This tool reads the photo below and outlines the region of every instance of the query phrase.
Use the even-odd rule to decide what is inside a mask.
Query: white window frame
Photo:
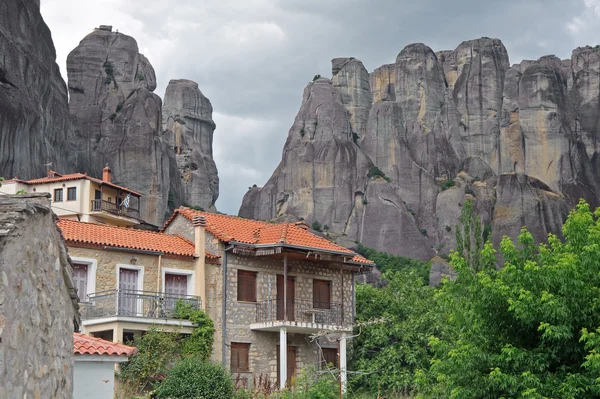
[[[97,260],[93,258],[75,257],[70,257],[73,263],[83,264],[87,265],[87,291],[84,298],[79,298],[83,302],[87,302],[89,295],[96,292],[96,280],[97,264]]]
[[[161,274],[162,285],[161,289],[163,294],[165,293],[165,275],[168,274],[184,275],[188,276],[187,281],[187,295],[195,295],[195,271],[191,270],[170,268],[166,268],[162,267]]]
[[[129,264],[116,264],[116,286],[115,288],[118,292],[120,281],[120,269],[138,270],[138,280],[136,290],[139,291],[144,291],[143,286],[144,288],[144,266],[133,265]],[[142,313],[143,303],[143,299],[138,299],[136,305],[136,313],[141,316]]]

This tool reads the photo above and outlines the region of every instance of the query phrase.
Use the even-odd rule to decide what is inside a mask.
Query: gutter
[[[133,253],[144,254],[160,256],[164,255],[164,252],[147,250],[135,249],[124,248],[111,246],[103,246],[103,249],[107,250],[111,250],[124,252]]]
[[[227,274],[228,270],[227,268],[228,256],[227,252],[233,249],[234,245],[230,245],[224,249],[223,254],[223,283],[222,306],[222,315],[221,313],[222,321],[222,363],[223,367],[227,367],[226,361],[227,357],[227,345],[226,341],[227,337],[226,331],[227,323],[226,317],[227,299]]]

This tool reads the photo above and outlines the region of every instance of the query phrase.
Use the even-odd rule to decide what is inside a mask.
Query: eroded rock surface
[[[183,191],[181,201],[189,205],[201,207],[205,209],[213,209],[219,194],[219,182],[217,168],[213,159],[213,134],[216,126],[212,118],[213,109],[209,99],[204,96],[194,81],[181,79],[169,81],[165,94],[162,112],[163,136],[175,155],[181,182],[171,179],[171,188],[173,192]]]
[[[583,197],[594,206],[600,205],[600,160],[598,144],[600,83],[600,47],[577,48],[569,61],[550,56],[510,66],[507,52],[500,39],[482,38],[463,42],[456,49],[436,52],[421,43],[409,44],[398,55],[394,63],[383,65],[368,75],[362,63],[355,58],[337,58],[332,61],[333,85],[318,94],[315,89],[330,82],[322,78],[306,90],[302,107],[283,150],[283,160],[265,187],[252,188],[245,197],[240,212],[242,216],[270,219],[286,213],[311,221],[327,222],[332,232],[345,234],[379,250],[421,258],[428,258],[435,252],[445,256],[455,245],[455,229],[465,201],[471,200],[486,232],[496,245],[505,233],[515,238],[522,226],[527,226],[538,240],[543,240],[549,232],[558,233],[570,207]],[[427,241],[416,237],[415,230]]]
[[[69,112],[66,86],[55,61],[56,55],[50,32],[40,13],[39,2],[14,0],[3,0],[0,4],[0,81],[0,176],[7,178],[18,177],[24,179],[40,177],[46,174],[46,164],[52,163],[51,167],[56,170],[67,170],[70,166],[63,150],[70,130]]]

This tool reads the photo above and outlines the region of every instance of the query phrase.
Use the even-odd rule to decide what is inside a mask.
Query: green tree
[[[591,212],[588,204],[581,200],[576,209],[571,212],[563,227],[564,241],[550,234],[547,244],[536,245],[531,234],[523,228],[515,244],[505,236],[499,246],[505,266],[499,270],[494,267],[496,252],[488,242],[480,253],[481,271],[472,270],[465,257],[457,253],[451,255],[453,267],[459,273],[456,281],[447,282],[436,296],[445,316],[446,324],[443,333],[433,337],[430,342],[434,355],[429,370],[419,373],[420,398],[494,399],[499,398],[548,398],[581,399],[600,397],[600,268],[600,210]]]
[[[482,225],[480,216],[473,216],[474,208],[472,200],[467,200],[463,205],[459,222],[456,226],[455,231],[457,246],[456,251],[463,256],[467,264],[476,271],[479,271],[482,266],[478,254],[482,251],[483,238]]]
[[[181,361],[174,365],[165,381],[159,386],[155,394],[158,399],[222,399],[234,397],[234,385],[230,372],[218,364],[206,361],[200,358],[194,357],[186,357]]]

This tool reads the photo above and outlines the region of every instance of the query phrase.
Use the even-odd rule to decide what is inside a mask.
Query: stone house
[[[370,271],[375,264],[356,253],[309,232],[307,225],[300,223],[288,223],[276,224],[220,214],[202,212],[180,207],[163,226],[164,233],[182,236],[191,242],[204,241],[207,252],[221,255],[221,264],[206,264],[206,293],[203,299],[205,309],[214,322],[216,327],[213,360],[220,361],[242,381],[249,383],[260,375],[276,381],[282,388],[301,369],[310,365],[319,367],[325,363],[334,363],[340,368],[344,384],[346,379],[346,334],[351,332],[355,309],[355,275]],[[311,340],[311,335],[322,331],[331,331],[339,343],[320,340]]]
[[[56,225],[56,218],[51,209],[47,194],[0,196],[0,398],[72,398],[73,386],[73,332],[79,324],[77,298],[72,276],[72,268],[63,239]]]
[[[192,333],[193,325],[188,320],[173,319],[172,312],[178,300],[199,307],[206,296],[205,271],[208,265],[219,265],[219,256],[204,251],[204,246],[179,236],[136,229],[80,222],[61,218],[57,224],[64,236],[73,264],[73,280],[81,298],[82,332],[92,336],[118,342],[128,342],[136,334],[146,330],[154,324],[166,330],[176,330],[184,334]]]
[[[103,169],[103,177],[100,179],[80,173],[62,174],[49,170],[47,176],[30,180],[23,180],[16,178],[2,182],[2,192],[6,194],[15,194],[21,191],[29,193],[50,193],[52,200],[52,209],[60,218],[89,222],[121,226],[135,226],[140,224],[141,194],[127,188],[112,183],[112,171],[108,166]]]
[[[73,349],[74,355],[74,380],[73,399],[103,399],[114,397],[115,377],[115,365],[127,361],[129,357],[135,353],[136,348],[98,338],[88,336],[78,333],[74,333],[73,336],[74,345]]]

